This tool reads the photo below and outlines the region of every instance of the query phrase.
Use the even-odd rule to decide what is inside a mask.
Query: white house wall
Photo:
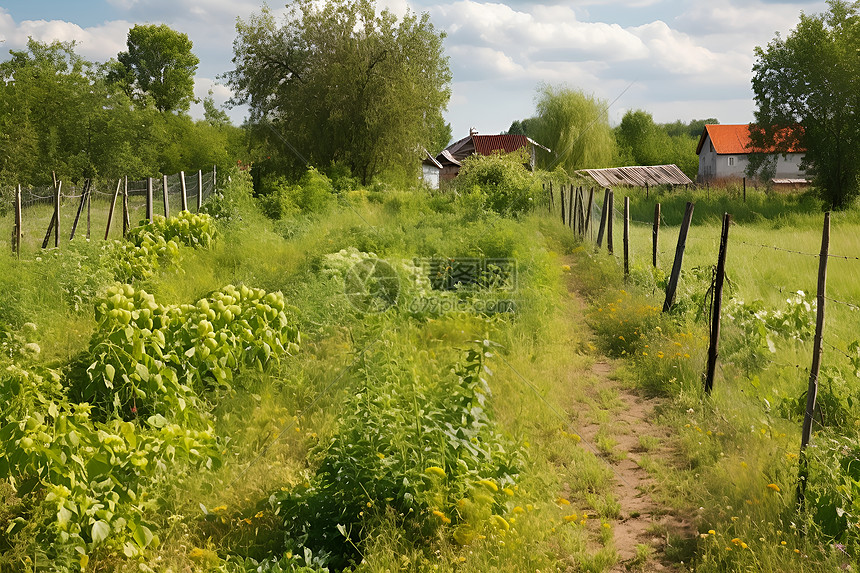
[[[702,181],[724,178],[741,178],[745,176],[745,172],[748,162],[748,156],[744,154],[718,154],[714,150],[709,137],[706,137],[699,158],[699,166],[697,180]],[[784,156],[778,154],[778,160],[775,178],[805,178],[805,172],[799,168],[803,155],[795,153]]]

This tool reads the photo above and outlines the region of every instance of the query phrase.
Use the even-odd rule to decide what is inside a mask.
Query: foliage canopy
[[[378,13],[372,0],[334,0],[321,6],[311,0],[295,0],[288,5],[289,13],[280,25],[268,8],[237,24],[238,37],[234,42],[234,69],[225,75],[236,95],[232,103],[250,105],[252,122],[269,124],[281,141],[286,166],[293,171],[304,171],[306,162],[323,168],[333,163],[346,164],[364,183],[388,168],[415,165],[419,147],[437,148],[442,114],[449,100],[451,75],[442,45],[444,34],[436,31],[426,13],[419,16],[409,11],[400,21],[388,9]]]
[[[186,34],[174,30],[166,25],[136,25],[128,31],[127,41],[128,50],[118,54],[118,63],[110,74],[111,79],[123,86],[127,94],[140,101],[149,96],[159,111],[187,111],[194,98],[194,76],[199,60],[191,51],[192,43]]]
[[[756,47],[752,84],[758,109],[755,114],[756,124],[751,127],[752,147],[760,149],[772,148],[782,154],[795,147],[806,150],[803,165],[813,177],[823,200],[832,208],[847,208],[860,191],[860,55],[860,1],[828,0],[829,12],[811,16],[801,14],[799,25],[785,38],[776,37],[764,48]]]

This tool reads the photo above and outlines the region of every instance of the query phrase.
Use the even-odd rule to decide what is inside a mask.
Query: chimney
[[[472,127],[471,129],[470,127],[470,136],[478,135],[478,132],[476,128]]]

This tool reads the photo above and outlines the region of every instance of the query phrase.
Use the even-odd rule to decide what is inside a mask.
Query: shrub
[[[482,204],[485,209],[507,216],[516,216],[530,210],[541,191],[540,183],[525,166],[528,162],[528,157],[524,151],[506,154],[495,154],[488,156],[474,155],[464,160],[462,167],[456,181],[456,188],[464,196]]]
[[[284,177],[277,179],[274,184],[274,192],[260,199],[261,207],[265,215],[273,219],[279,219],[285,216],[298,213],[321,213],[327,211],[334,201],[335,191],[331,182],[326,176],[315,169],[311,167],[297,184],[292,184]]]

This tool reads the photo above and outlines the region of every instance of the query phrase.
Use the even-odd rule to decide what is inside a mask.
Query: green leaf
[[[113,365],[109,364],[105,364],[105,377],[111,382],[113,382],[115,373],[115,369]]]
[[[107,538],[110,532],[110,528],[109,524],[100,520],[93,523],[92,528],[91,534],[94,545],[100,543]]]
[[[134,529],[133,536],[136,543],[142,548],[147,547],[151,542],[153,538],[153,534],[149,528],[143,525],[139,525]]]

